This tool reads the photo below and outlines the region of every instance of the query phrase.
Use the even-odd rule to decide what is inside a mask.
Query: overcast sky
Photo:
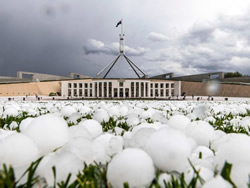
[[[250,0],[244,0],[0,0],[0,76],[15,76],[17,70],[62,75],[67,75],[72,72],[93,76],[118,55],[120,27],[114,27],[122,17],[125,36],[126,54],[133,61],[145,72],[150,76],[169,72],[173,72],[177,75],[183,75],[222,71],[226,72],[233,71],[238,71],[244,74],[250,74]],[[128,64],[122,59],[117,62],[110,74],[111,77],[135,77]]]

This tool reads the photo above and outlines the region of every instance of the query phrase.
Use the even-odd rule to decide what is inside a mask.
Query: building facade
[[[181,82],[177,81],[152,79],[83,79],[81,80],[69,80],[61,82],[61,95],[65,97],[73,97],[96,98],[153,98],[168,98],[171,96],[181,96]]]

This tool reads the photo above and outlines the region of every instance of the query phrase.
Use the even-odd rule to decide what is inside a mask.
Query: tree
[[[224,77],[227,78],[240,77],[242,77],[242,74],[241,73],[237,71],[238,72],[228,72],[224,74]]]

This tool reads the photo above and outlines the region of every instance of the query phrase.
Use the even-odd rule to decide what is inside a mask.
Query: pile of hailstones
[[[65,181],[69,173],[71,173],[71,183],[79,172],[83,167],[83,163],[90,164],[95,162],[103,164],[108,163],[107,174],[107,179],[113,187],[123,187],[124,182],[128,182],[131,187],[147,187],[154,180],[157,168],[162,171],[158,179],[160,185],[164,188],[164,182],[171,182],[171,174],[177,177],[180,173],[184,172],[186,182],[190,181],[195,173],[188,160],[189,159],[205,181],[202,186],[199,182],[198,187],[230,187],[232,186],[219,175],[214,175],[215,169],[221,171],[225,162],[226,161],[233,164],[231,175],[232,180],[237,186],[242,188],[247,187],[248,177],[250,170],[250,137],[242,134],[226,134],[222,131],[216,130],[206,121],[192,121],[187,117],[183,115],[173,115],[164,124],[157,122],[150,124],[146,123],[142,123],[137,126],[131,127],[131,131],[128,131],[122,134],[123,129],[116,127],[114,133],[110,132],[103,132],[100,122],[108,115],[102,110],[97,110],[92,119],[88,120],[84,119],[75,126],[68,127],[67,123],[60,113],[53,113],[44,115],[34,118],[28,118],[22,121],[20,125],[20,133],[15,131],[0,129],[0,163],[10,164],[14,167],[17,178],[27,169],[31,162],[37,160],[40,156],[44,156],[35,173],[40,177],[46,179],[47,184],[52,186],[54,182],[52,167],[56,166],[57,182]]]

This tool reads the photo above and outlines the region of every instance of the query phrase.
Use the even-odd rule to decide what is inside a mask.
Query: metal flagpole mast
[[[125,34],[123,34],[123,23],[122,19],[117,23],[116,27],[119,27],[117,26],[121,25],[120,42],[119,48],[120,52],[118,56],[112,61],[108,64],[99,72],[98,72],[96,76],[99,76],[101,74],[109,67],[108,71],[106,73],[103,78],[107,78],[106,77],[117,62],[119,58],[120,58],[124,57],[127,62],[138,77],[138,78],[147,78],[147,75],[132,61],[125,55],[125,49],[124,42]],[[141,77],[137,71],[139,70],[139,72],[143,74],[143,76]]]
[[[123,27],[123,22],[121,18],[121,28],[120,41],[120,52],[123,56],[124,52],[124,40]]]

